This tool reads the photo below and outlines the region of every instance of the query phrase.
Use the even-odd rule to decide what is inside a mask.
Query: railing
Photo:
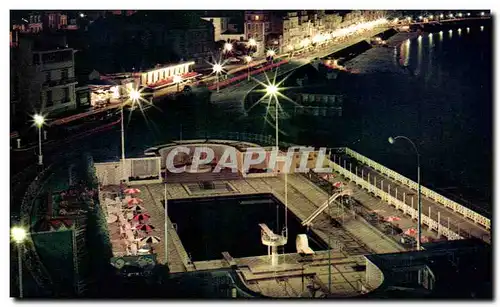
[[[453,201],[421,185],[421,193],[425,196],[450,209],[461,214],[462,215],[483,226],[488,230],[490,230],[490,219],[476,212]],[[419,189],[417,183],[386,167],[354,151],[348,148],[341,148],[340,151],[371,167],[376,170],[389,177],[415,190]]]
[[[384,200],[390,205],[394,205],[397,209],[402,210],[405,214],[409,214],[415,219],[418,213],[417,210],[406,204],[365,180],[334,162],[328,160],[328,166],[332,168],[335,171],[359,185],[363,188]],[[422,213],[422,224],[428,225],[429,230],[436,230],[440,234],[445,236],[451,240],[463,239],[463,237],[448,228]]]

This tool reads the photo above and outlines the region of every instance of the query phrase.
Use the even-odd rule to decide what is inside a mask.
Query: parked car
[[[235,64],[242,62],[241,61],[240,59],[236,58],[230,58],[226,61],[228,61],[228,63]]]

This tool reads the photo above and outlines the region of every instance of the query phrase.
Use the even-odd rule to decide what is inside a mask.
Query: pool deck
[[[332,253],[332,296],[359,295],[360,284],[364,283],[364,272],[354,272],[351,263],[364,265],[363,255],[375,253],[389,253],[405,251],[403,247],[360,218],[356,218],[339,206],[333,205],[332,210],[326,210],[315,219],[311,228],[324,242],[329,243]],[[231,263],[224,258],[221,251],[220,260],[192,262],[175,230],[175,225],[168,219],[168,265],[172,273],[214,269],[236,267],[239,275],[249,288],[266,296],[298,296],[307,295],[302,290],[302,265],[300,261],[301,256],[295,253],[280,255],[280,262],[278,266],[272,266],[267,255],[255,257],[237,258]],[[205,190],[193,192],[183,183],[167,183],[167,200],[219,196],[261,194],[270,193],[285,204],[285,176],[281,175],[277,177],[239,179],[220,181],[229,185],[232,191],[216,190],[217,191]],[[304,220],[326,201],[328,195],[303,175],[287,175],[288,189],[288,209],[300,219]],[[142,190],[139,197],[143,199],[143,205],[151,216],[150,223],[155,226],[154,235],[161,237],[163,241],[154,246],[160,263],[165,263],[164,227],[165,223],[164,209],[161,202],[164,197],[164,184],[151,184],[137,187]],[[306,284],[313,283],[319,290],[315,293],[326,293],[325,285],[328,285],[328,266],[325,260],[326,251],[316,251],[314,258],[305,265]],[[365,206],[374,210],[382,211],[380,215],[397,215],[396,210],[352,184],[344,181],[349,189],[353,189],[353,196]],[[332,226],[329,215],[343,221],[341,227]],[[401,219],[400,224],[411,224],[411,220],[400,213]]]

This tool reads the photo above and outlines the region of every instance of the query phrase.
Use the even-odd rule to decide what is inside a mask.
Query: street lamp
[[[219,75],[222,71],[223,70],[223,66],[221,64],[217,63],[215,64],[214,64],[212,68],[213,70],[216,74],[217,94],[219,91]]]
[[[179,92],[179,86],[182,81],[182,77],[180,75],[176,75],[173,77],[173,81],[177,86],[177,92]]]
[[[244,57],[244,59],[247,64],[247,73],[248,79],[247,79],[249,82],[250,78],[250,74],[249,69],[250,65],[249,67],[251,60],[252,62],[252,57],[248,55]]]
[[[481,12],[480,15],[483,16],[486,14],[483,12]]]
[[[42,145],[42,141],[41,134],[42,128],[45,122],[45,120],[44,116],[39,114],[35,114],[33,117],[34,122],[38,129],[39,135],[39,154],[38,165],[43,165]]]
[[[276,122],[275,129],[276,147],[278,150],[278,134],[279,130],[278,125],[278,110],[277,95],[279,91],[278,85],[270,83],[272,84],[266,85],[266,95],[268,95],[270,100],[275,99],[276,99],[275,108],[275,116]]]
[[[414,142],[407,137],[405,136],[398,136],[394,137],[389,137],[388,141],[389,141],[390,144],[394,144],[394,142],[398,139],[404,139],[411,143],[414,149],[417,156],[417,173],[418,193],[418,223],[417,246],[417,250],[421,250],[421,213],[422,209],[421,198],[421,194],[420,173],[420,155],[416,146]]]
[[[121,107],[121,143],[122,169],[123,181],[127,181],[126,174],[125,165],[126,167],[125,160],[125,143],[124,122],[124,107],[127,102],[122,102]],[[141,98],[141,93],[137,90],[132,88],[129,92],[129,99],[132,103],[132,105],[139,102]]]
[[[22,298],[23,296],[23,289],[22,268],[22,254],[24,250],[24,248],[23,243],[27,236],[27,233],[25,229],[20,227],[13,227],[11,230],[11,236],[14,242],[16,243],[18,252],[18,263],[19,285],[19,297]]]
[[[444,18],[444,14],[440,14],[440,16],[439,16],[441,19]]]

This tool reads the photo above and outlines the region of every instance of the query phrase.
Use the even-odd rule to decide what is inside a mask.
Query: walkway
[[[335,158],[335,162],[343,167],[344,165],[354,173],[387,192],[392,196],[417,209],[417,191],[416,191],[362,163],[354,158],[346,154],[337,154]],[[483,240],[487,242],[491,242],[490,232],[481,226],[468,219],[461,215],[429,198],[422,195],[422,213],[428,216],[430,215],[433,220],[438,221],[438,214],[441,225],[448,226],[455,232],[459,233],[465,237],[472,236]]]

